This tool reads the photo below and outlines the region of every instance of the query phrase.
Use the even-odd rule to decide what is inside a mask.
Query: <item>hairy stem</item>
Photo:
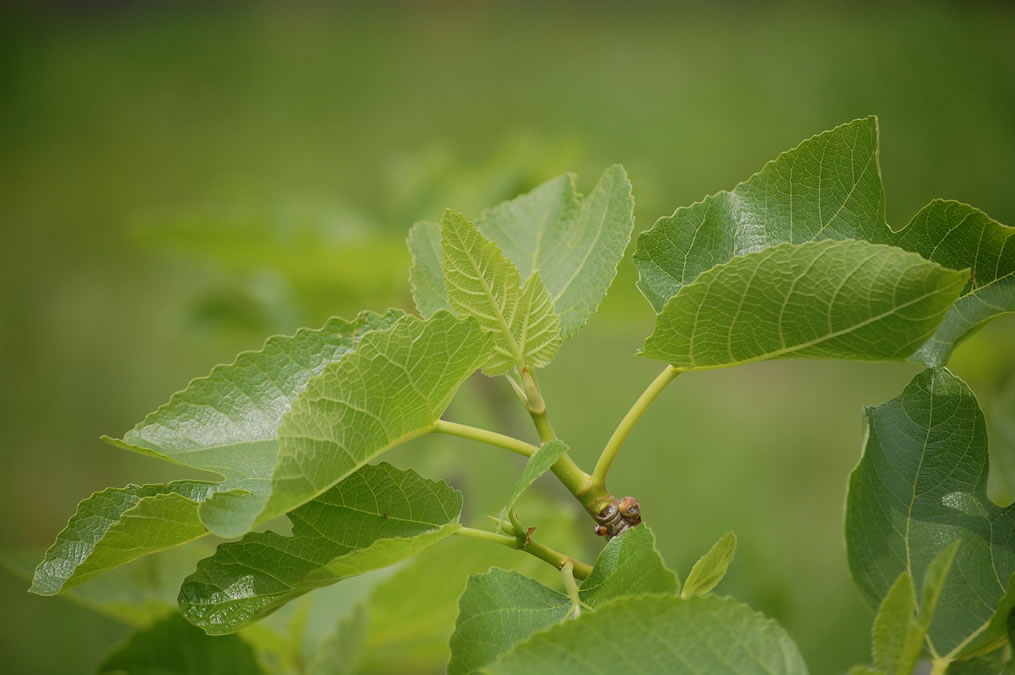
[[[560,569],[569,563],[573,564],[575,578],[584,579],[590,575],[592,570],[591,566],[539,543],[524,534],[520,537],[509,536],[467,527],[462,527],[455,531],[456,535],[469,537],[495,543],[514,549],[524,551]]]
[[[592,486],[605,487],[606,478],[611,466],[624,442],[642,416],[648,408],[665,388],[682,370],[668,364],[663,370],[643,392],[621,421],[604,448],[596,465],[591,478]]]
[[[453,435],[481,442],[508,450],[527,457],[531,456],[537,449],[535,446],[509,436],[477,427],[441,420],[437,420],[432,426],[432,431]]]

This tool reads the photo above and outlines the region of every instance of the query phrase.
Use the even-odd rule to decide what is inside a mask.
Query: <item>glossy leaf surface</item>
[[[794,358],[825,358],[871,360],[903,360],[930,336],[969,278],[967,273],[950,270],[894,247],[849,240],[812,242],[799,245],[782,244],[732,260],[707,271],[672,297],[658,316],[655,331],[646,341],[644,355],[689,370],[724,367],[763,360]]]
[[[387,464],[364,467],[318,497],[289,513],[293,533],[287,537],[270,532],[248,534],[241,541],[222,544],[213,556],[200,562],[196,572],[186,579],[180,592],[180,608],[187,619],[213,635],[232,632],[311,590],[403,560],[455,531],[462,506],[462,495],[444,483],[425,479],[411,471],[401,471]]]
[[[825,239],[862,239],[878,242],[888,231],[885,219],[885,198],[877,160],[878,146],[877,119],[869,117],[845,124],[807,140],[766,165],[759,172],[730,191],[716,193],[688,207],[678,208],[672,216],[658,220],[650,230],[639,236],[634,260],[640,276],[639,287],[658,313],[667,300],[709,268],[780,243],[801,243]]]

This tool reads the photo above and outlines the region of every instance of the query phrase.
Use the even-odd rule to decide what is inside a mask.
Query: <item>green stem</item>
[[[508,450],[527,457],[531,456],[538,448],[518,439],[485,429],[438,419],[432,426],[432,431],[453,435],[481,442]]]
[[[610,499],[605,489],[599,489],[592,483],[592,477],[576,464],[569,454],[565,454],[551,467],[551,471],[578,500],[589,514],[596,516],[604,503]],[[521,369],[520,374],[524,391],[528,402],[527,407],[542,444],[557,438],[549,419],[544,398],[533,373],[527,367]]]
[[[951,662],[950,660],[944,659],[937,659],[932,661],[932,667],[929,675],[945,675]]]
[[[611,466],[624,442],[641,417],[668,384],[683,371],[668,364],[663,370],[644,391],[621,421],[604,448],[596,465],[591,478],[591,485],[598,487],[605,487],[606,478]]]
[[[591,573],[593,567],[530,539],[508,536],[469,527],[460,527],[454,534],[499,544],[511,548],[524,551],[552,565],[558,569],[562,569],[569,561],[574,567],[574,576],[579,579],[586,579]]]

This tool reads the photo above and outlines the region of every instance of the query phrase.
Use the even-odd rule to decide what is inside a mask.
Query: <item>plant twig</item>
[[[592,484],[601,487],[605,487],[606,478],[611,466],[624,442],[643,414],[669,383],[683,371],[668,364],[663,370],[644,391],[621,421],[601,453],[591,477]]]
[[[523,533],[523,537],[509,536],[468,527],[461,527],[453,534],[482,540],[502,545],[511,548],[524,551],[552,565],[557,569],[561,569],[569,562],[573,564],[574,577],[578,579],[585,579],[591,574],[592,566],[564,554],[532,540],[530,536]]]

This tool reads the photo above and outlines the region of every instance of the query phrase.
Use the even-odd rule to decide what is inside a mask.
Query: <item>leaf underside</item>
[[[464,216],[448,210],[442,219],[443,271],[452,310],[460,316],[474,316],[483,328],[494,336],[494,353],[482,368],[487,375],[502,374],[523,366],[542,367],[549,364],[560,345],[560,322],[538,273],[532,273],[522,285],[518,271],[493,242],[487,241]]]
[[[458,385],[490,355],[491,340],[473,320],[460,321],[444,311],[425,322],[393,310],[384,315],[364,313],[351,322],[333,319],[320,331],[301,331],[291,338],[271,338],[261,352],[241,354],[233,365],[214,368],[210,377],[198,379],[126,435],[118,445],[226,476],[221,484],[192,481],[104,490],[83,501],[37,569],[32,592],[51,595],[141,556],[168,549],[211,532],[234,537],[317,496],[392,446],[424,432],[442,414]],[[311,390],[310,398],[294,408],[293,401]]]
[[[848,558],[852,574],[868,602],[878,603],[901,573],[908,572],[917,584],[922,583],[933,560],[954,541],[961,540],[951,571],[945,580],[935,616],[929,630],[929,640],[940,655],[961,648],[964,654],[1004,638],[1003,621],[994,620],[999,603],[1010,608],[1013,599],[1011,578],[1015,568],[1015,508],[1001,509],[990,502],[985,493],[988,464],[984,418],[969,387],[945,368],[923,370],[896,399],[865,410],[867,433],[863,457],[851,476],[846,508],[846,531]]]
[[[424,479],[412,471],[401,471],[387,464],[365,466],[317,498],[288,513],[293,533],[287,537],[272,532],[250,533],[239,541],[222,544],[213,556],[200,562],[195,573],[186,579],[180,591],[180,608],[186,618],[212,635],[232,632],[312,590],[404,559],[455,532],[462,505],[461,494],[443,483]]]

